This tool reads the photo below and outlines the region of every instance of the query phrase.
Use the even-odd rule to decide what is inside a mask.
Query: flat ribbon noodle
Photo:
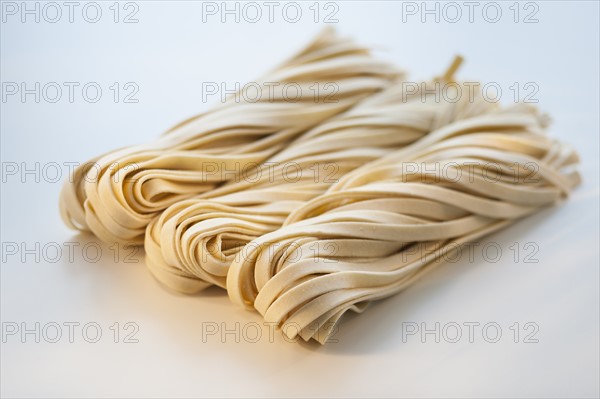
[[[423,140],[349,173],[324,194],[308,202],[292,212],[282,228],[258,237],[244,248],[244,256],[235,259],[230,266],[227,277],[227,292],[233,302],[259,312],[267,322],[276,323],[291,340],[297,336],[325,343],[343,314],[349,310],[361,313],[369,302],[396,294],[440,263],[439,259],[465,245],[555,203],[568,194],[581,180],[575,168],[579,158],[571,148],[543,134],[544,121],[521,106],[511,110],[483,115],[453,123],[430,134]]]
[[[367,49],[339,36],[332,29],[326,29],[309,46],[248,89],[259,90],[258,94],[233,96],[213,110],[188,119],[153,141],[113,151],[93,159],[77,168],[63,186],[60,197],[61,217],[72,228],[90,231],[103,241],[142,244],[146,227],[154,217],[170,205],[213,189],[229,179],[235,179],[238,171],[259,164],[286,147],[291,140],[312,127],[342,112],[387,86],[401,75],[394,67],[373,58]],[[290,99],[286,84],[294,84],[300,94],[297,98]]]
[[[244,256],[242,250],[247,243],[282,226],[288,215],[307,201],[323,193],[348,172],[416,141],[454,121],[465,120],[481,114],[503,112],[480,96],[469,98],[465,96],[457,102],[441,101],[435,92],[434,82],[422,83],[417,91],[406,92],[407,85],[401,81],[380,93],[373,95],[345,113],[333,118],[310,130],[266,162],[270,167],[259,168],[250,178],[228,184],[204,194],[201,199],[192,199],[178,203],[166,209],[147,229],[145,242],[146,264],[157,278],[168,287],[184,293],[194,293],[213,284],[225,288],[229,265],[238,257]],[[294,175],[291,179],[285,172],[293,165]]]

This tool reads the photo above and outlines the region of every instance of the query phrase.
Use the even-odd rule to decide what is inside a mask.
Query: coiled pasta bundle
[[[329,29],[323,32],[305,49],[250,88],[259,91],[247,96],[234,96],[213,110],[186,120],[152,142],[121,149],[100,156],[76,169],[61,191],[60,208],[63,220],[72,228],[90,231],[103,240],[142,244],[145,228],[152,219],[170,205],[213,189],[226,180],[235,178],[236,172],[260,163],[287,146],[289,142],[303,132],[329,118],[346,110],[370,95],[386,87],[401,74],[393,67],[372,57],[367,49],[339,36]],[[293,84],[299,93],[292,101],[283,89],[286,83]],[[314,87],[321,88],[327,86],[334,88],[331,92],[315,94]]]
[[[452,122],[496,110],[495,106],[481,97],[469,98],[465,97],[455,102],[441,100],[434,90],[435,81],[420,85],[418,90],[407,93],[405,82],[398,83],[362,102],[352,109],[312,129],[290,144],[288,148],[268,160],[270,168],[257,171],[254,178],[228,184],[204,195],[214,197],[210,199],[191,199],[172,205],[147,227],[145,244],[146,263],[155,276],[166,285],[180,292],[194,293],[210,285],[225,286],[229,266],[247,243],[282,226],[288,215],[307,201],[323,193],[336,181],[347,173],[367,163],[414,142],[428,133]],[[292,179],[285,173],[290,166],[294,166]],[[445,81],[451,78],[447,72]]]
[[[325,194],[312,200],[292,213],[283,228],[259,237],[245,247],[244,254],[231,264],[227,278],[227,291],[233,302],[258,311],[266,321],[278,324],[289,338],[314,339],[324,344],[337,322],[346,311],[362,312],[369,302],[396,294],[438,264],[442,256],[558,201],[580,182],[575,167],[579,157],[572,149],[543,135],[543,120],[529,108],[517,107],[505,112],[488,114],[456,122],[432,133],[419,142],[348,174]]]

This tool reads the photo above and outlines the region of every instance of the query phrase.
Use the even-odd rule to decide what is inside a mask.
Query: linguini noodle
[[[153,141],[108,152],[77,168],[60,193],[61,217],[70,227],[91,232],[104,241],[145,244],[147,268],[165,285],[180,292],[193,293],[212,285],[226,289],[231,302],[259,312],[266,321],[280,327],[286,336],[325,343],[346,311],[362,312],[371,302],[399,293],[463,246],[560,201],[579,183],[578,156],[569,146],[545,136],[546,118],[535,109],[521,104],[501,109],[480,96],[441,99],[431,84],[454,83],[453,76],[461,61],[458,57],[443,76],[418,86],[418,90],[407,92],[403,74],[388,64],[375,60],[367,49],[327,29],[299,53],[251,87],[258,91],[248,99],[246,88],[212,110],[186,120]],[[301,95],[292,101],[279,86],[293,83]],[[335,87],[330,95],[315,95],[314,87]]]
[[[224,288],[229,266],[247,243],[282,226],[289,214],[307,201],[323,193],[343,175],[367,163],[414,142],[429,133],[454,121],[497,110],[495,106],[480,97],[451,102],[439,100],[432,88],[434,81],[407,95],[403,81],[365,100],[352,109],[310,130],[268,161],[273,167],[267,171],[260,171],[259,178],[232,183],[206,193],[204,197],[215,197],[208,199],[189,199],[172,205],[148,226],[145,243],[146,263],[155,276],[168,287],[184,293],[193,293],[213,284]],[[297,178],[289,179],[285,172],[289,165],[294,165]],[[451,73],[447,73],[444,79],[451,80]],[[456,63],[448,70],[454,71]]]
[[[579,183],[579,176],[575,168],[578,158],[572,149],[543,135],[544,121],[531,108],[520,107],[458,121],[435,131],[420,141],[346,175],[325,194],[314,199],[292,212],[281,229],[263,235],[244,247],[244,254],[231,264],[227,278],[228,295],[233,302],[257,310],[267,322],[277,323],[288,338],[300,337],[325,343],[342,315],[349,310],[361,313],[370,302],[396,294],[437,265],[444,255],[557,202]]]
[[[72,228],[90,231],[103,240],[142,244],[146,227],[154,217],[170,205],[213,189],[226,180],[236,178],[229,171],[241,170],[259,164],[286,147],[290,141],[306,130],[348,109],[370,95],[386,87],[401,75],[396,69],[371,57],[367,49],[337,35],[327,28],[305,49],[260,81],[258,85],[259,95],[253,94],[257,101],[241,101],[237,98],[231,98],[213,110],[186,120],[152,142],[121,149],[102,155],[77,168],[63,187],[60,197],[60,209],[63,220]],[[285,92],[274,89],[287,83],[300,87],[300,97],[290,101]],[[323,96],[315,96],[314,86],[321,87],[328,85],[336,90]]]

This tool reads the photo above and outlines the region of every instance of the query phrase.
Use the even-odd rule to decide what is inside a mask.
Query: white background
[[[337,2],[336,27],[342,32],[378,49],[378,55],[407,70],[414,80],[440,74],[456,52],[467,59],[458,77],[498,83],[503,89],[502,103],[513,102],[512,84],[536,83],[540,108],[553,116],[550,134],[574,145],[581,155],[583,183],[566,203],[538,214],[484,240],[500,244],[502,255],[497,262],[486,262],[481,251],[454,264],[445,264],[402,294],[372,306],[364,315],[346,317],[335,337],[339,341],[325,346],[285,342],[278,331],[271,341],[266,326],[258,343],[248,342],[254,331],[242,327],[263,321],[258,315],[234,307],[222,291],[213,288],[196,296],[183,296],[164,290],[145,269],[142,252],[133,256],[137,263],[114,260],[114,250],[103,245],[100,262],[86,262],[81,249],[87,243],[90,257],[97,248],[93,237],[79,235],[65,228],[58,215],[59,182],[52,182],[51,163],[80,162],[114,148],[149,140],[179,121],[211,106],[217,99],[202,102],[202,82],[249,82],[285,59],[321,29],[308,3],[301,3],[302,17],[298,23],[287,22],[278,7],[271,24],[265,14],[257,24],[209,15],[204,23],[201,2],[137,2],[136,24],[115,23],[112,2],[99,3],[103,13],[98,24],[84,21],[81,2],[70,24],[67,7],[56,24],[3,12],[1,31],[1,77],[2,83],[97,82],[104,91],[98,103],[87,103],[76,89],[73,104],[65,96],[55,104],[12,95],[1,102],[2,185],[1,230],[3,253],[1,272],[1,317],[4,330],[15,325],[33,328],[37,322],[53,338],[52,322],[62,325],[62,339],[56,344],[21,333],[4,337],[1,349],[1,395],[6,397],[129,396],[296,396],[553,396],[599,396],[599,243],[598,2],[536,2],[538,23],[525,24],[522,19],[536,8],[520,3],[519,22],[514,23],[514,2],[499,2],[503,15],[496,24],[484,20],[482,2],[469,23],[468,8],[459,2],[463,15],[457,23],[451,9],[436,22],[433,15],[404,15],[402,2]],[[429,335],[402,336],[409,324],[433,328],[458,323],[464,336],[456,343]],[[61,260],[7,254],[4,247],[12,242],[32,248],[54,243],[63,249]],[[138,103],[115,103],[109,85],[136,82]],[[103,333],[98,343],[88,343],[82,333],[84,323],[98,323]],[[503,331],[498,343],[487,343],[480,326],[496,322]],[[232,330],[240,322],[240,340],[233,334],[202,335],[209,322]],[[536,244],[538,263],[524,263],[526,243]],[[137,324],[136,343],[124,343],[126,322]],[[524,343],[526,322],[536,323],[535,343]],[[465,322],[481,323],[469,343]],[[71,344],[65,322],[79,323]],[[40,176],[20,173],[38,164]],[[73,262],[68,259],[68,243],[76,243]],[[516,263],[510,246],[516,242],[521,249]],[[320,21],[335,8],[321,6]],[[510,327],[520,322],[518,344]],[[117,321],[120,332],[117,344],[111,328]],[[132,9],[120,4],[120,19]],[[19,169],[15,176],[6,171],[16,163]]]

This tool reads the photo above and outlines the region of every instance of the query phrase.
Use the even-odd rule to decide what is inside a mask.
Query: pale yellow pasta
[[[326,343],[345,311],[361,312],[372,302],[398,293],[439,264],[442,257],[561,200],[579,183],[578,156],[571,148],[545,135],[546,118],[534,108],[519,104],[504,109],[477,95],[449,99],[439,95],[437,83],[453,83],[460,57],[442,77],[417,85],[406,85],[404,74],[386,63],[374,59],[365,48],[326,29],[302,51],[252,86],[259,94],[232,97],[210,111],[188,119],[151,142],[116,150],[98,157],[76,169],[60,193],[61,216],[70,227],[91,232],[104,241],[145,244],[147,268],[165,285],[183,293],[194,293],[213,284],[226,289],[231,301],[261,314],[266,321],[278,325],[287,337]],[[287,93],[275,88],[292,82],[302,95],[291,101]],[[315,92],[330,84],[334,92],[315,96]]]
[[[244,96],[234,96],[213,110],[188,119],[153,141],[104,154],[79,167],[63,187],[60,198],[60,207],[63,220],[73,228],[90,231],[104,241],[143,243],[145,228],[152,219],[170,205],[213,189],[226,180],[236,178],[236,172],[260,163],[283,149],[299,134],[337,114],[341,113],[372,94],[386,87],[401,75],[394,67],[373,58],[367,49],[326,29],[307,48],[266,76],[250,89],[259,89],[260,93]],[[298,96],[291,97],[284,89],[288,83],[300,88]],[[324,90],[327,84],[331,91]]]
[[[276,323],[289,338],[301,337],[325,343],[342,315],[349,310],[360,312],[372,301],[396,294],[441,262],[435,261],[450,252],[557,202],[579,183],[579,176],[575,169],[579,157],[567,146],[543,135],[543,119],[527,107],[517,107],[505,112],[493,113],[455,122],[429,135],[425,139],[350,173],[325,194],[314,199],[292,212],[281,229],[265,234],[249,243],[230,266],[227,278],[228,295],[234,303],[257,310],[267,322]]]
[[[407,92],[408,83],[401,81],[364,101],[352,109],[317,126],[294,141],[284,150],[268,160],[269,167],[264,167],[249,178],[206,193],[202,199],[191,199],[172,205],[147,227],[145,245],[146,263],[155,276],[166,285],[180,292],[193,293],[213,284],[224,288],[229,266],[248,242],[280,227],[290,213],[307,201],[325,192],[333,183],[352,170],[416,141],[453,121],[495,111],[496,107],[479,96],[471,98],[465,96],[454,102],[443,100],[436,91],[436,81],[418,86],[420,90]],[[457,64],[455,62],[444,77],[447,84]],[[291,166],[295,167],[291,177],[286,172]]]

